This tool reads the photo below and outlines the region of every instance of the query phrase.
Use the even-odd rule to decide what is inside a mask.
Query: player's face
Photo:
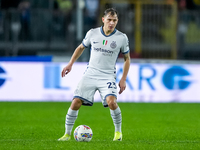
[[[113,32],[118,22],[118,19],[117,14],[113,15],[107,14],[109,15],[104,16],[102,19],[102,20],[104,24],[104,29],[105,31],[103,32]]]

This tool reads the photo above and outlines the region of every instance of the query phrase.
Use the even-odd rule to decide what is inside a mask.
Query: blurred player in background
[[[111,115],[115,128],[115,133],[113,141],[122,141],[122,133],[121,128],[122,120],[121,111],[116,101],[117,99],[116,71],[115,66],[118,56],[120,52],[124,54],[124,62],[123,73],[121,79],[119,83],[119,95],[125,90],[126,86],[126,78],[129,70],[130,64],[129,45],[127,35],[119,31],[115,28],[118,22],[118,15],[116,9],[110,8],[104,11],[104,15],[102,18],[103,25],[104,26],[89,30],[86,35],[82,42],[75,50],[67,66],[63,68],[62,73],[62,77],[63,77],[70,72],[74,63],[81,55],[85,48],[91,46],[91,53],[89,63],[87,68],[74,93],[73,100],[69,109],[66,116],[65,133],[58,141],[67,141],[71,139],[71,132],[75,121],[78,115],[78,111],[81,105],[85,105],[92,106],[94,101],[94,95],[97,90],[99,91],[102,101],[103,107],[109,107]]]

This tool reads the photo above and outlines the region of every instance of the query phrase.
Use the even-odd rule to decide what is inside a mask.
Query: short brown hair
[[[113,8],[109,8],[104,11],[104,16],[105,16],[109,14],[113,16],[116,14],[117,16],[118,14],[118,12]]]

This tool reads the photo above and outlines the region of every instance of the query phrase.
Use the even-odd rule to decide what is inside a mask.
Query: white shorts
[[[111,95],[116,97],[117,99],[117,88],[116,81],[113,77],[113,79],[97,79],[91,78],[84,76],[83,77],[79,83],[78,84],[76,89],[74,93],[74,98],[78,98],[82,100],[84,105],[92,106],[94,101],[94,95],[97,90],[99,91],[101,97],[102,103],[104,107],[108,107],[108,105],[106,101],[106,97]]]

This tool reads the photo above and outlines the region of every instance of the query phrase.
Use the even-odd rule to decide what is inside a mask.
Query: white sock
[[[113,110],[110,109],[111,117],[112,117],[115,128],[115,133],[117,131],[121,132],[122,117],[120,108],[118,107],[117,109]]]
[[[74,125],[74,123],[78,115],[78,110],[73,110],[70,108],[69,108],[66,116],[65,129],[65,134],[67,134],[71,135],[71,132]]]

